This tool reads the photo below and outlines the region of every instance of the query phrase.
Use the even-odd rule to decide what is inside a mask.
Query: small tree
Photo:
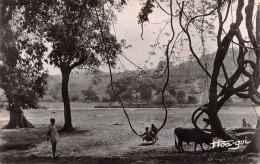
[[[138,87],[137,85],[136,91],[140,93],[141,97],[141,99],[147,101],[151,100],[152,96],[152,88],[154,88],[154,87],[150,81],[148,79],[144,78],[142,80],[141,78],[139,82],[138,83]]]
[[[120,95],[124,101],[132,101],[134,98],[132,94],[132,90],[130,89],[127,90]]]
[[[178,104],[185,104],[186,100],[185,101],[186,93],[186,92],[182,90],[179,90],[177,93],[177,98]]]
[[[77,95],[72,95],[71,100],[72,101],[78,101],[79,100],[79,96]]]
[[[91,86],[90,88],[89,88],[86,90],[82,90],[81,94],[82,94],[84,101],[88,101],[87,100],[96,102],[99,101],[99,97],[96,95],[95,90],[94,92]]]
[[[123,94],[125,99],[126,98],[129,97],[131,93],[130,94],[130,89],[133,79],[131,76],[123,76],[121,77],[115,81],[113,82],[115,87],[116,92],[120,95]],[[111,88],[111,84],[109,83],[107,86],[106,92],[110,97],[110,101],[117,101],[117,97],[116,96],[112,90]]]
[[[171,96],[175,97],[177,94],[176,88],[177,89],[175,85],[171,85],[173,86],[169,85],[167,89],[168,91],[171,95]]]
[[[190,81],[187,77],[184,82],[186,84],[190,83]]]
[[[193,104],[197,103],[197,98],[194,96],[188,96],[188,99],[186,103],[189,104]]]

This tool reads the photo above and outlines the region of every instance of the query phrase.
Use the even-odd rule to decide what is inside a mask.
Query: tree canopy
[[[96,70],[103,62],[103,64],[107,63],[107,54],[109,54],[109,61],[112,67],[115,66],[117,56],[121,51],[121,44],[117,40],[114,35],[110,33],[110,25],[111,19],[114,19],[113,11],[103,5],[107,2],[95,1],[52,1],[52,3],[42,3],[38,8],[34,21],[28,23],[28,30],[38,34],[43,38],[45,38],[47,42],[51,44],[52,50],[45,60],[48,63],[56,67],[60,68],[62,75],[62,96],[64,104],[65,122],[63,129],[65,131],[72,131],[73,127],[72,126],[70,106],[70,100],[68,90],[69,77],[70,73],[74,68],[88,70]],[[102,29],[102,34],[100,30],[100,29]]]

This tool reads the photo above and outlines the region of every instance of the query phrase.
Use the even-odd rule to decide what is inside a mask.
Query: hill
[[[178,103],[179,92],[185,92],[183,99],[186,103],[190,97],[195,97],[197,104],[208,100],[208,88],[210,80],[194,58],[191,56],[188,61],[177,64],[171,63],[170,68],[170,83],[167,91],[169,99]],[[165,79],[165,77],[163,77],[156,79],[150,77],[155,77],[160,74],[159,69],[162,69],[163,62],[161,60],[156,68],[149,69],[142,71],[125,71],[114,75],[114,79],[115,87],[122,98],[123,97],[126,101],[156,101],[156,99],[160,99],[160,94],[159,94],[163,87]],[[100,71],[94,74],[76,73],[72,73],[70,77],[69,88],[70,97],[72,101],[84,101],[84,96],[81,91],[89,89],[93,90],[100,101],[117,101],[110,89],[110,78],[108,73]],[[44,101],[61,101],[61,75],[56,75],[54,76],[49,76],[48,83],[48,90],[46,96],[44,97]],[[229,77],[237,68],[235,59],[238,54],[238,50],[236,48],[233,53],[230,49],[224,62]],[[212,53],[201,57],[200,59],[203,65],[207,68],[210,73],[212,72],[212,66],[214,61],[215,53]],[[220,83],[224,84],[225,81],[223,71],[218,79]],[[234,97],[233,98],[236,101],[241,101]],[[242,79],[241,81],[237,83],[242,83]]]
[[[108,79],[108,74],[100,72],[96,75],[91,74],[87,74],[82,72],[80,73],[71,73],[70,77],[69,86],[69,90],[70,98],[77,101],[79,100],[83,100],[82,95],[83,94],[81,94],[83,90],[86,90],[91,87],[100,97],[107,97],[107,94],[105,93],[106,87],[108,83],[109,77]],[[62,75],[49,75],[48,80],[48,89],[46,94],[43,100],[46,101],[62,101],[61,90]]]

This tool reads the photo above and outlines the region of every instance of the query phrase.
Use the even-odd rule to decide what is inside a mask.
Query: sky
[[[157,36],[158,32],[166,23],[146,25],[145,24],[144,29],[143,40],[141,37],[141,26],[138,22],[138,18],[137,17],[140,10],[142,6],[140,1],[135,0],[131,0],[127,2],[127,6],[126,4],[121,12],[116,12],[117,20],[114,24],[114,28],[111,26],[111,33],[115,33],[118,40],[125,39],[127,44],[129,44],[133,47],[124,50],[124,55],[134,63],[139,66],[143,68],[145,65],[145,61],[149,58],[149,53],[152,49],[150,45],[155,43],[155,39]],[[150,16],[150,22],[155,23],[161,22],[170,19],[166,15],[159,10],[155,10],[155,13]],[[122,55],[118,64],[118,68],[122,71],[123,69],[132,70],[136,69],[136,67],[125,59]],[[53,75],[60,74],[59,68],[52,68],[54,67],[45,63],[44,66],[49,70],[49,74]],[[154,57],[150,59],[149,63],[153,63],[157,64],[158,60],[158,57]],[[102,66],[100,69],[103,71],[107,71],[107,66]],[[49,53],[51,49],[50,47],[48,53]],[[151,67],[150,64],[146,66]]]
[[[169,25],[165,28],[163,28],[169,20],[169,16],[157,7],[154,8],[154,12],[149,16],[150,23],[144,25],[143,40],[141,37],[141,26],[138,22],[138,14],[142,6],[141,1],[135,0],[129,0],[121,12],[115,12],[117,17],[117,21],[112,23],[114,23],[114,27],[111,27],[111,32],[115,34],[118,40],[125,39],[127,44],[129,44],[133,47],[123,50],[123,54],[130,60],[137,65],[142,68],[146,68],[156,67],[162,56],[164,56],[164,51],[156,51],[156,55],[150,57],[149,53],[154,49],[150,45],[154,44],[159,32],[163,29],[162,33],[160,36],[160,43],[166,45],[169,38],[162,34],[170,32]],[[117,65],[117,71],[132,70],[137,69],[135,65],[126,60],[124,57],[120,56]],[[206,44],[206,48],[208,49],[209,53],[216,51],[217,47],[216,42],[208,41]],[[188,50],[188,45],[184,45],[183,51],[179,54],[175,54],[176,56],[186,58],[191,54]],[[45,64],[44,66],[49,70],[49,74],[53,75],[60,74],[60,70],[49,65]],[[195,49],[200,47],[200,42],[199,38],[193,38],[192,42]],[[178,22],[174,22],[174,27],[177,33],[181,29]],[[227,31],[231,22],[231,15],[229,15],[225,28]],[[100,70],[107,71],[108,66],[100,66]],[[242,34],[245,35],[246,33],[246,29],[242,27]],[[216,27],[217,25],[218,19],[213,23]],[[234,9],[236,6],[236,2],[232,6]],[[149,63],[144,62],[149,59]],[[162,6],[167,9],[169,9],[165,6]],[[235,12],[232,16],[235,17]]]

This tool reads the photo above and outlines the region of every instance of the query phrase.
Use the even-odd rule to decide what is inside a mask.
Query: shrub
[[[182,90],[179,90],[177,93],[177,98],[178,104],[185,104],[186,100],[185,102],[186,92]]]
[[[79,96],[78,95],[74,95],[71,97],[71,101],[78,101],[79,100]]]
[[[191,82],[190,81],[189,79],[185,79],[184,83],[186,84]]]
[[[192,94],[199,94],[200,92],[193,88],[192,88],[189,93]]]
[[[54,102],[54,100],[50,95],[46,95],[46,97],[45,95],[42,101],[45,102]]]
[[[192,96],[188,96],[187,104],[193,104],[197,103],[197,98],[196,97],[191,95]]]

